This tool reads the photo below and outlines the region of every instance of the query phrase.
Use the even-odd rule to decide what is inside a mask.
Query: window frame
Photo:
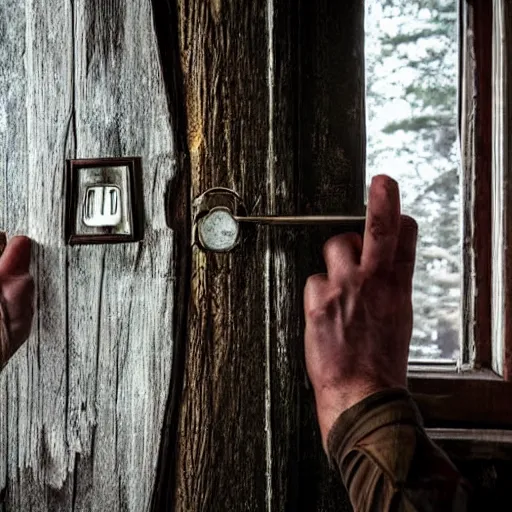
[[[507,44],[512,38],[512,9],[502,0],[461,0],[460,8],[461,68],[461,84],[459,98],[463,213],[462,217],[463,255],[462,313],[461,320],[464,343],[461,365],[452,369],[430,365],[411,365],[409,369],[409,387],[423,415],[426,427],[455,429],[461,428],[512,429],[512,310],[510,304],[512,289],[512,257],[508,247],[512,247],[512,233],[507,231],[507,218],[512,215],[512,174],[508,168],[507,120],[509,95],[512,101],[512,87],[507,80]],[[459,437],[454,430],[454,439]]]

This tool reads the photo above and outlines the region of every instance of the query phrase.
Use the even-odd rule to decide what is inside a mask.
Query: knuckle
[[[335,256],[339,254],[340,250],[347,242],[347,234],[340,234],[342,235],[337,235],[330,238],[326,241],[323,247],[324,256],[328,257],[331,256]]]
[[[311,304],[306,308],[305,312],[307,320],[312,323],[320,323],[324,321],[329,318],[328,309],[322,304]]]
[[[324,258],[326,259],[358,259],[358,253],[362,246],[362,240],[360,234],[353,232],[333,236],[326,241],[323,247]]]
[[[305,289],[305,295],[317,295],[325,286],[326,276],[321,274],[316,274],[309,277],[306,282]]]
[[[320,298],[324,293],[326,277],[322,275],[318,274],[317,275],[313,275],[308,278],[304,290],[304,311],[305,315],[309,318],[310,312],[316,308]]]
[[[389,220],[381,216],[374,215],[371,221],[369,228],[370,233],[374,239],[379,239],[388,237],[390,235],[389,230],[390,232]]]
[[[307,301],[305,304],[305,313],[307,320],[313,323],[322,323],[335,317],[340,308],[342,297],[342,292],[339,288],[338,290],[326,290],[322,295],[314,297],[314,300]]]
[[[332,252],[338,249],[338,248],[340,244],[339,236],[340,235],[329,238],[324,244],[323,249],[324,255],[328,255]]]

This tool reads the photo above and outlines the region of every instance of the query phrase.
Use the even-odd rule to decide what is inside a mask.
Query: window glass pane
[[[381,173],[388,174],[400,182],[403,212],[416,218],[420,228],[413,297],[415,317],[410,359],[458,359],[459,353],[460,294],[461,290],[460,167],[457,141],[458,17],[457,0],[366,0],[367,118],[368,141],[367,176],[368,185],[372,176]]]

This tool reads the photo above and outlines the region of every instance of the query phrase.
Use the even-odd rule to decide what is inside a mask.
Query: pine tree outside
[[[460,354],[461,294],[461,231],[460,158],[457,140],[458,120],[458,9],[456,0],[366,0],[367,118],[367,183],[375,174],[387,173],[400,183],[403,212],[417,218],[420,230],[413,296],[415,317],[410,359],[457,360]]]

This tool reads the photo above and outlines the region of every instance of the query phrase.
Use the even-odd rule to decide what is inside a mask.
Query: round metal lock
[[[221,187],[217,187],[207,190],[195,199],[193,203],[194,226],[193,231],[193,243],[203,250],[214,252],[229,252],[237,246],[241,237],[241,231],[237,217],[248,215],[245,206],[237,193],[229,189]]]
[[[197,229],[198,238],[200,243],[203,248],[209,251],[220,252],[226,252],[230,251],[238,244],[240,235],[239,223],[237,222],[228,208],[222,206],[218,206],[211,209],[208,213],[198,220]]]

